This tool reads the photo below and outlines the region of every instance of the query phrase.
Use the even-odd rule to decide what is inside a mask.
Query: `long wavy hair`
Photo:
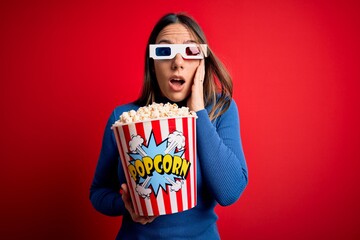
[[[231,102],[233,89],[232,80],[230,75],[220,60],[219,60],[208,46],[208,57],[205,58],[205,76],[203,85],[204,97],[204,102],[206,107],[211,106],[209,114],[210,119],[213,120],[223,114],[228,109]],[[183,24],[195,37],[199,44],[207,44],[206,38],[202,30],[199,25],[194,19],[187,15],[182,13],[177,14],[171,13],[161,18],[154,27],[150,35],[146,49],[144,79],[142,91],[139,97],[135,102],[137,105],[144,106],[150,104],[155,101],[155,99],[161,96],[161,92],[157,81],[154,69],[154,60],[149,57],[149,44],[155,44],[156,39],[161,30],[170,24],[179,23]]]

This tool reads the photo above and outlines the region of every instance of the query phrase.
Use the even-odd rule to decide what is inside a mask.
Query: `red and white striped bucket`
[[[136,213],[141,216],[155,216],[175,213],[184,211],[195,207],[197,199],[196,191],[196,116],[190,116],[188,117],[182,117],[158,119],[120,125],[113,125],[113,129],[130,193],[134,208]]]

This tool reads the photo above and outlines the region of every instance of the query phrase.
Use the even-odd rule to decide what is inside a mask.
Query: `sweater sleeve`
[[[106,215],[113,216],[123,215],[126,210],[120,194],[120,186],[125,180],[123,175],[118,176],[118,171],[121,166],[119,163],[119,155],[114,135],[111,129],[112,123],[115,123],[115,115],[113,112],[108,121],[104,133],[102,144],[102,146],[90,191],[90,199],[92,204],[96,210]]]
[[[219,204],[223,206],[229,205],[237,201],[244,190],[248,182],[248,172],[243,151],[240,135],[240,123],[236,103],[232,100],[229,109],[222,115],[218,118],[214,124],[210,120],[207,112],[205,109],[197,112],[198,117],[197,122],[197,151],[201,169],[204,179],[204,183]]]

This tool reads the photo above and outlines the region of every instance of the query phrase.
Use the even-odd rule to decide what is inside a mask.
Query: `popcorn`
[[[156,216],[176,213],[191,209],[197,205],[196,176],[196,113],[187,107],[179,107],[178,105],[169,103],[155,103],[124,112],[114,122],[112,128],[119,152],[120,159],[126,180],[129,184],[129,191],[133,197],[131,198],[135,213],[141,216]],[[170,206],[174,206],[171,208],[165,208],[162,206]],[[170,195],[164,199],[163,194]]]
[[[174,103],[175,104],[165,103],[167,104],[159,103],[152,103],[147,106],[141,107],[137,111],[131,110],[127,112],[123,112],[120,116],[118,120],[113,125],[121,125],[129,123],[161,118],[174,117],[179,117],[196,116],[196,113],[194,111],[190,111],[188,107],[178,107],[178,105]]]

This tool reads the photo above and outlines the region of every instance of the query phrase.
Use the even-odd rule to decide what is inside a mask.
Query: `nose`
[[[184,60],[180,53],[176,54],[174,58],[172,60],[172,69],[174,69],[175,70],[180,68],[183,69],[184,65]]]

